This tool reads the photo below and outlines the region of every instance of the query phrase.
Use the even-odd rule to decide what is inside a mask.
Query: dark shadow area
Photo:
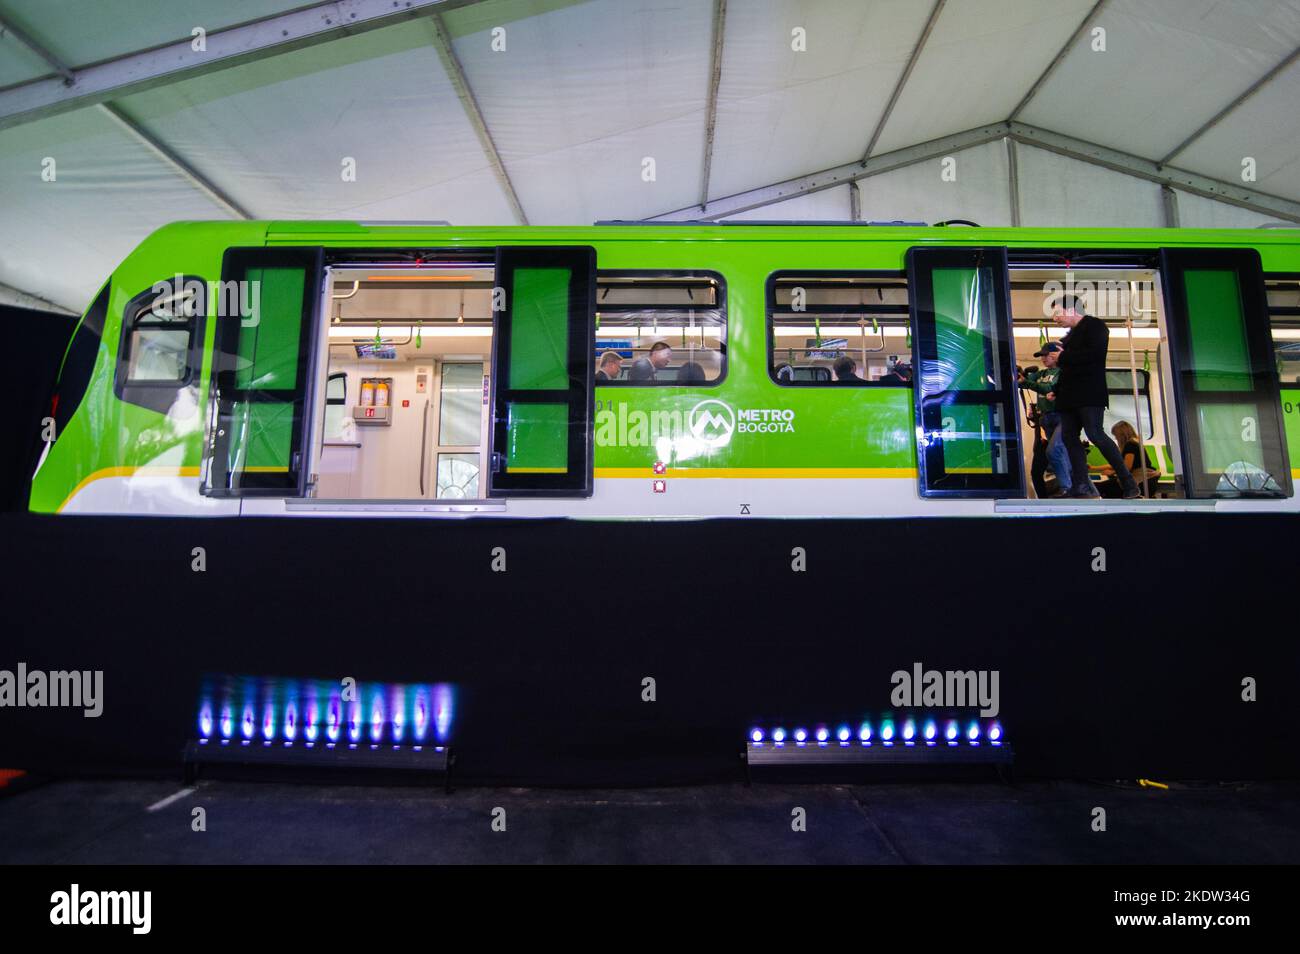
[[[1282,783],[1174,787],[1164,790],[1071,781],[1018,784],[858,785],[724,785],[626,790],[463,789],[446,796],[439,789],[318,786],[206,782],[185,790],[173,781],[59,782],[0,800],[0,864],[317,864],[631,863],[1004,864],[1287,864],[1300,855],[1300,786]],[[494,833],[489,822],[498,807],[506,813],[509,838]],[[196,836],[190,823],[195,806],[204,808],[208,830]],[[1090,821],[1097,805],[1108,813],[1105,833],[1093,832]],[[806,812],[806,831],[791,830],[791,811],[797,806]]]
[[[0,419],[0,510],[26,511],[32,471],[39,453],[41,420],[50,414],[50,403],[65,350],[78,318],[50,312],[0,305],[0,327],[4,328],[9,347],[3,370],[9,405]]]
[[[451,736],[463,784],[648,785],[737,781],[749,725],[846,720],[887,709],[897,669],[998,670],[1002,721],[1016,754],[1016,777],[1298,778],[1300,724],[1290,709],[1300,652],[1284,609],[1295,584],[1294,541],[1300,517],[1178,513],[1020,519],[635,522],[476,520],[189,519],[4,516],[0,521],[8,562],[0,587],[6,612],[3,669],[103,670],[103,715],[94,719],[73,708],[0,708],[0,766],[63,772],[179,771],[181,747],[198,732],[198,694],[204,673],[456,684]],[[792,548],[805,548],[807,572],[792,572]],[[496,546],[508,554],[507,572],[490,570]],[[1242,701],[1245,678],[1257,680],[1257,702]],[[191,570],[195,546],[206,550],[206,572]],[[655,679],[655,702],[642,701],[644,679]],[[1092,570],[1097,547],[1106,550],[1106,572]]]

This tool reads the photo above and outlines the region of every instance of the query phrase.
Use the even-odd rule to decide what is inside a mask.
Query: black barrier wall
[[[195,735],[198,687],[203,672],[401,682],[448,681],[459,686],[452,733],[462,779],[557,784],[674,782],[736,777],[747,728],[757,720],[797,723],[889,708],[892,672],[912,668],[998,670],[1002,720],[1022,774],[1086,777],[1260,778],[1299,775],[1300,729],[1291,704],[1300,655],[1295,636],[1296,539],[1300,518],[1177,513],[1047,518],[844,521],[530,522],[500,520],[148,519],[5,516],[3,670],[103,670],[103,714],[91,719],[74,709],[0,707],[0,765],[60,771],[178,770],[181,746]],[[1242,701],[1246,679],[1256,680],[1257,701]],[[645,678],[654,679],[655,702],[643,701]],[[806,571],[795,571],[794,548],[806,553]],[[196,547],[204,550],[206,570],[193,569]],[[504,550],[505,570],[493,570],[495,548]]]
[[[32,470],[38,453],[40,422],[49,413],[51,397],[65,350],[78,318],[35,310],[0,305],[0,326],[6,331],[7,357],[3,364],[7,407],[0,419],[0,510],[26,510]]]

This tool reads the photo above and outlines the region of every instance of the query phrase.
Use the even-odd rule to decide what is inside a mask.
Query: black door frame
[[[504,290],[503,308],[494,311],[489,433],[487,497],[528,497],[547,498],[590,497],[593,492],[595,311],[596,307],[596,252],[592,246],[501,246],[496,249],[495,294]],[[513,273],[520,268],[562,268],[569,271],[567,364],[570,375],[567,391],[510,388],[508,385],[514,300]],[[561,393],[568,406],[568,453],[566,473],[508,473],[504,466],[509,430],[508,407],[513,404],[556,404]]]

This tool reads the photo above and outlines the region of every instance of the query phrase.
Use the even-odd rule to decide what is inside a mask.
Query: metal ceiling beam
[[[1014,122],[1059,66],[1080,38],[1092,24],[1107,0],[1097,0],[1066,43],[1059,51],[1012,112],[1008,119]]]
[[[225,192],[204,176],[163,141],[143,128],[119,107],[110,103],[100,102],[96,107],[193,187],[236,219],[250,219],[254,217]]]
[[[1267,73],[1195,131],[1166,155],[1158,161],[1158,165],[1165,165],[1188,148],[1193,143],[1218,124],[1232,112],[1300,58],[1300,48],[1296,48],[1289,56]]]
[[[97,107],[121,128],[211,201],[236,218],[249,219],[249,215],[237,203],[201,174],[156,136],[148,132],[118,107],[108,102],[99,102]],[[75,72],[30,35],[18,31],[11,25],[0,19],[0,28],[10,33],[52,67],[69,85],[75,82]]]
[[[1018,158],[1016,140],[1008,136],[1005,140],[1007,152],[1010,218],[1012,227],[1021,227],[1021,208],[1019,184]]]
[[[717,115],[717,103],[721,77],[727,0],[715,0],[714,7],[710,77],[706,111],[706,125],[700,199],[700,210],[707,210]]]
[[[12,126],[285,53],[469,5],[479,0],[335,0],[206,34],[206,51],[193,50],[191,37],[152,49],[124,55],[63,73],[0,90],[0,130]]]
[[[1161,189],[1163,212],[1165,220],[1164,225],[1169,228],[1180,228],[1180,217],[1178,205],[1177,192],[1168,185],[1162,185]]]
[[[65,64],[27,33],[0,14],[0,35],[8,34],[34,54],[44,61],[53,71],[61,77],[65,85],[70,85],[75,82],[75,75],[71,68]]]
[[[435,12],[430,18],[434,30],[436,51],[448,77],[454,86],[466,115],[474,130],[510,205],[517,224],[528,225],[528,220],[477,102],[441,17]]]
[[[865,167],[858,161],[711,201],[709,214],[700,217],[697,206],[689,206],[650,217],[644,221],[668,221],[693,219],[714,220],[900,169],[1008,137],[1018,143],[1050,151],[1069,158],[1246,209],[1300,223],[1300,202],[1249,189],[1233,183],[1161,165],[1149,160],[1018,122],[999,122],[871,158]]]
[[[1274,215],[1292,222],[1300,223],[1300,202],[1246,188],[1242,185],[1163,165],[1154,161],[1018,122],[1010,124],[1010,134],[1016,141],[1128,175],[1260,213]]]
[[[860,164],[865,166],[872,154],[910,77],[928,39],[947,1],[937,0],[912,51],[901,75],[871,136]]]

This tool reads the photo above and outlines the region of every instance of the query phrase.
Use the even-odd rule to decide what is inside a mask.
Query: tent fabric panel
[[[0,282],[80,313],[117,264],[154,229],[173,221],[191,219],[228,219],[229,215],[100,111],[92,109],[56,116],[7,130],[0,137],[0,232],[6,239],[0,255]],[[53,182],[42,178],[47,169],[53,171]]]
[[[1084,17],[1094,0],[981,0],[977,3],[946,3],[874,151],[882,153],[1007,119]]]

